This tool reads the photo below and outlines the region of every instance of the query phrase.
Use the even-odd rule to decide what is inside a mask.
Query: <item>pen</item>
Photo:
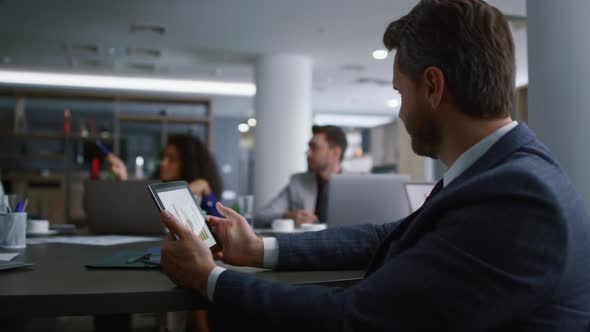
[[[29,200],[30,199],[26,198],[23,205],[22,210],[21,212],[25,212],[26,210],[27,205],[28,205]]]
[[[106,155],[108,155],[110,152],[107,147],[103,144],[102,144],[100,140],[97,139],[95,143],[96,143],[96,145],[101,151],[102,152]]]

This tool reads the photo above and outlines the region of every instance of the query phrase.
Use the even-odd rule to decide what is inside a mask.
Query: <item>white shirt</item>
[[[518,121],[512,121],[512,122],[498,129],[474,145],[463,153],[451,166],[445,173],[443,177],[443,186],[446,186],[459,176],[479,159],[501,138],[511,130],[518,125]]]
[[[278,258],[279,254],[278,243],[277,239],[273,237],[262,237],[264,250],[263,259],[263,267],[268,269],[272,269],[276,267],[278,263]],[[207,296],[209,301],[213,301],[213,296],[218,277],[227,269],[217,266],[210,273],[208,277],[207,286]]]
[[[514,121],[498,129],[464,152],[451,166],[445,173],[443,177],[443,186],[446,186],[459,176],[479,159],[501,138],[511,130],[518,125],[518,122]],[[278,265],[279,250],[277,238],[272,238],[263,238],[264,255],[263,262],[264,268],[273,269]],[[226,269],[219,267],[215,267],[210,273],[208,278],[207,295],[209,301],[213,301],[213,297],[217,280],[221,274]]]

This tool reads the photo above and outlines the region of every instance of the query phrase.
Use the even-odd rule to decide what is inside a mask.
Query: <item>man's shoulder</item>
[[[289,182],[288,187],[290,191],[301,192],[309,192],[316,184],[316,177],[315,173],[309,172],[304,172],[298,173],[292,175]]]
[[[570,179],[557,162],[541,145],[531,144],[515,151],[504,160],[489,168],[476,173],[469,177],[455,190],[469,195],[470,199],[484,198],[488,201],[497,201],[498,205],[505,204],[514,207],[538,207],[543,206],[548,207],[556,213],[567,214],[573,210],[585,215],[580,196]]]
[[[316,175],[315,173],[311,172],[303,172],[299,173],[296,173],[292,175],[291,174],[290,182],[298,182],[307,181],[311,179],[315,179]]]
[[[512,182],[519,179],[532,181],[549,185],[559,182],[570,184],[569,178],[557,161],[547,150],[544,150],[544,145],[536,143],[524,147],[516,151],[512,154],[504,161],[492,169],[492,173],[498,173],[498,179],[504,179]]]

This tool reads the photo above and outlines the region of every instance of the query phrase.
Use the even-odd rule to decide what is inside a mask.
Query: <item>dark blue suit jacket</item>
[[[353,287],[295,286],[260,280],[251,275],[228,270],[219,277],[209,315],[212,330],[246,329],[250,330],[349,331],[508,331],[529,332],[556,331],[565,332],[586,331],[590,320],[590,221],[579,195],[552,155],[525,125],[520,124],[504,136],[479,160],[450,184],[429,199],[421,209],[399,222],[382,225],[362,225],[291,236],[279,236],[279,269],[300,270],[339,269],[367,269],[367,276]]]

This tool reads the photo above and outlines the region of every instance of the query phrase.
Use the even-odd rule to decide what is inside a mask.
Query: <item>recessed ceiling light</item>
[[[257,123],[257,120],[254,118],[249,118],[247,122],[248,126],[253,127],[255,127]]]
[[[388,54],[389,53],[385,50],[379,49],[380,50],[375,50],[372,54],[373,58],[379,60],[383,60],[387,58]]]
[[[249,128],[248,124],[244,123],[240,123],[238,126],[238,130],[242,133],[245,133],[249,131],[250,127]]]
[[[391,99],[387,101],[387,103],[388,107],[392,108],[396,108],[400,106],[400,104],[399,100],[395,99]]]

